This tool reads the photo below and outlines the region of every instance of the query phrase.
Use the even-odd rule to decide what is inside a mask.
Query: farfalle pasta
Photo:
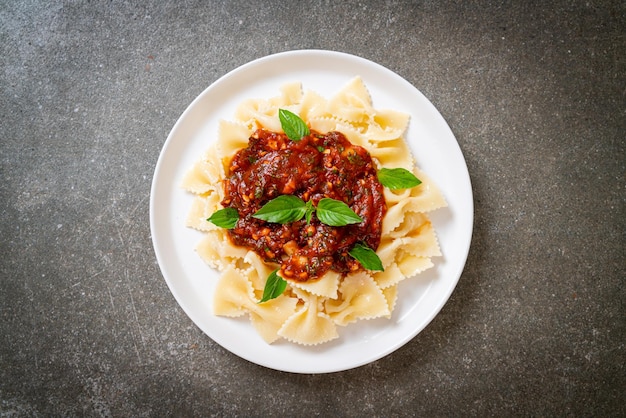
[[[248,99],[237,108],[233,120],[220,122],[217,141],[189,171],[183,180],[182,187],[195,195],[185,224],[202,232],[204,236],[195,248],[200,257],[211,267],[222,272],[215,290],[213,308],[214,314],[229,317],[248,315],[254,328],[266,342],[271,343],[280,338],[303,345],[321,344],[339,337],[339,328],[360,320],[391,316],[396,303],[398,286],[400,282],[433,266],[432,257],[442,256],[435,232],[427,212],[446,206],[446,201],[434,183],[417,168],[403,136],[410,120],[407,114],[393,110],[376,110],[367,88],[360,77],[355,77],[328,99],[311,90],[303,91],[300,83],[285,84],[277,96],[266,99]],[[260,303],[268,276],[280,267],[279,263],[266,261],[253,250],[233,244],[226,230],[206,221],[210,216],[221,209],[225,197],[224,184],[232,158],[240,150],[248,146],[249,139],[258,128],[276,132],[283,132],[278,115],[279,109],[285,109],[299,116],[315,132],[341,132],[350,143],[365,148],[378,168],[402,168],[415,174],[422,182],[417,186],[400,190],[384,189],[385,212],[376,254],[382,263],[383,271],[359,270],[344,272],[329,270],[316,280],[300,281],[285,277],[287,288],[279,297]]]

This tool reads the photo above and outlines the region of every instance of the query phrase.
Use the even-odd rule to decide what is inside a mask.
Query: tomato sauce
[[[380,242],[382,221],[387,209],[382,186],[378,181],[376,168],[369,153],[362,147],[351,144],[345,136],[337,131],[324,134],[314,132],[298,141],[292,141],[285,134],[259,129],[250,137],[248,147],[238,151],[231,161],[228,174],[224,184],[225,196],[222,206],[235,208],[239,214],[239,219],[235,227],[229,230],[229,235],[234,244],[252,249],[266,261],[281,264],[280,276],[300,281],[306,281],[318,278],[331,269],[343,274],[360,269],[360,264],[347,253],[359,241],[376,250]],[[345,202],[363,221],[357,224],[333,227],[321,223],[314,214],[309,225],[305,219],[287,224],[271,223],[252,217],[264,204],[281,195],[295,195],[307,203],[310,199],[315,207],[321,198],[327,197]]]

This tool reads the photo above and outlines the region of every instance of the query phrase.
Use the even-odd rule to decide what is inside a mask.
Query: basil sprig
[[[272,272],[268,277],[264,289],[262,299],[257,303],[262,303],[275,298],[281,295],[286,289],[287,283],[284,279],[277,275],[278,269]]]
[[[239,218],[238,211],[234,208],[229,207],[216,211],[206,220],[221,228],[230,229],[234,228]]]
[[[383,267],[382,262],[374,250],[373,250],[365,244],[357,243],[348,253],[359,262],[365,269],[375,271],[384,271]]]
[[[309,135],[310,131],[308,127],[304,121],[296,114],[288,110],[284,109],[279,109],[278,114],[282,129],[289,139],[296,141],[300,141],[304,137]]]
[[[378,179],[381,184],[391,190],[394,190],[411,188],[422,183],[416,176],[409,171],[403,168],[381,168],[378,172]]]
[[[281,195],[267,203],[251,216],[255,218],[267,221],[268,222],[284,224],[294,222],[299,220],[306,216],[307,223],[310,222],[313,212],[316,212],[318,219],[323,223],[330,226],[343,226],[362,222],[362,218],[355,213],[348,205],[341,201],[330,198],[323,198],[318,203],[317,208],[314,207],[311,201],[306,202],[294,195]]]

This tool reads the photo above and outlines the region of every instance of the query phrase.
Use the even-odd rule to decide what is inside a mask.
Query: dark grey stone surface
[[[622,1],[489,2],[421,1],[351,2],[56,1],[4,2],[0,4],[0,410],[2,416],[340,416],[626,416],[625,317],[626,6]],[[276,52],[305,48],[339,50],[374,60],[407,78],[435,104],[452,128],[465,155],[473,183],[475,199],[475,230],[468,262],[454,294],[436,319],[410,343],[385,358],[354,370],[327,375],[297,375],[269,370],[233,356],[205,336],[180,309],[163,280],[151,246],[149,226],[149,190],[158,154],[173,124],[191,101],[219,76],[253,59]]]

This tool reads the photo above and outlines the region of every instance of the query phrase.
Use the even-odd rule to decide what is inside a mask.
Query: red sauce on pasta
[[[351,144],[343,134],[336,132],[321,134],[314,132],[298,141],[292,141],[284,134],[259,129],[250,137],[248,147],[237,152],[230,164],[228,176],[224,183],[225,195],[222,206],[236,208],[240,216],[236,226],[228,232],[234,244],[252,249],[266,261],[281,263],[280,276],[300,281],[312,280],[321,276],[330,269],[344,274],[361,268],[360,264],[347,253],[356,243],[363,242],[375,251],[380,243],[382,220],[387,208],[382,187],[377,178],[375,166],[368,152],[362,147]],[[280,195],[294,195],[306,202],[312,200],[315,207],[321,198],[327,197],[345,202],[353,211],[363,219],[361,223],[337,227],[323,225],[314,214],[309,225],[305,219],[287,224],[270,223],[251,216],[265,204]]]

